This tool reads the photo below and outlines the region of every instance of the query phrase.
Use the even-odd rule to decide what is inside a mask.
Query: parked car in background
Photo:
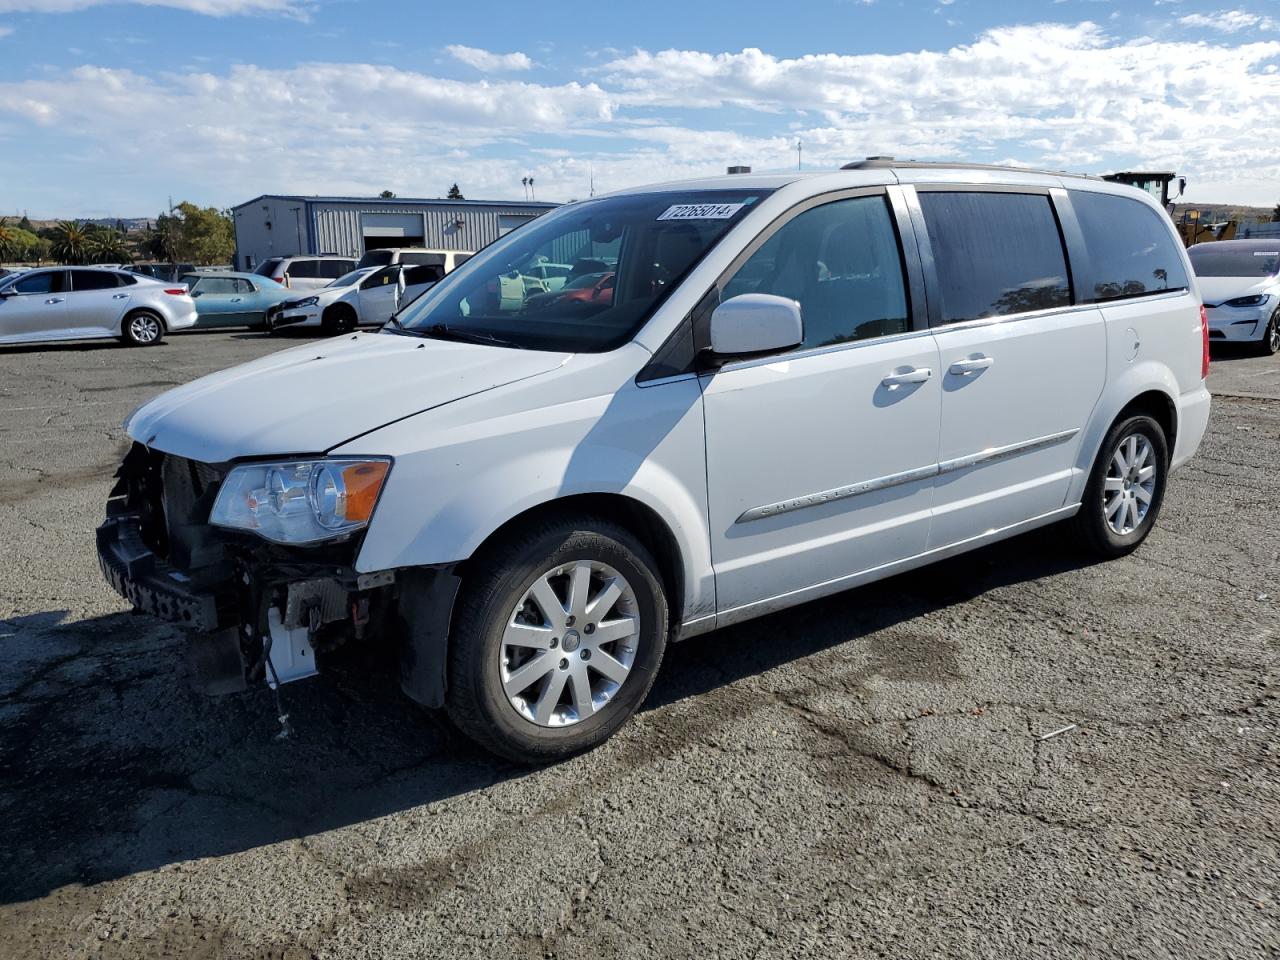
[[[329,335],[351,331],[361,325],[380,325],[387,322],[393,315],[428,289],[442,277],[442,267],[429,265],[394,266],[359,268],[305,297],[284,301],[268,310],[266,324],[272,332],[284,327],[319,327]]]
[[[386,266],[398,264],[436,266],[441,267],[446,275],[474,255],[474,252],[411,247],[404,248],[384,248],[369,250],[359,259],[357,267]]]
[[[143,262],[129,265],[125,268],[136,274],[167,282],[175,282],[184,274],[193,272],[197,269],[195,265],[189,264],[158,262]]]
[[[344,275],[356,267],[356,262],[350,258],[325,255],[319,256],[304,256],[274,257],[266,260],[253,271],[258,275],[269,278],[286,287],[302,290],[319,288]]]
[[[580,275],[562,285],[557,292],[536,293],[526,298],[525,304],[528,309],[542,309],[557,305],[565,305],[571,303],[595,303],[608,306],[611,302],[614,290],[614,272],[604,272]]]
[[[562,206],[500,239],[424,294],[381,330],[275,354],[176,388],[137,410],[124,426],[133,441],[97,536],[103,571],[115,589],[145,611],[198,628],[192,655],[215,690],[308,677],[339,642],[399,644],[400,688],[493,751],[525,763],[558,759],[602,743],[642,704],[669,642],[779,611],[1059,521],[1098,558],[1130,555],[1155,526],[1170,473],[1196,454],[1209,418],[1207,325],[1186,252],[1168,215],[1150,195],[1102,180],[1005,168],[908,164],[876,159],[824,174],[739,175],[643,188]],[[494,282],[545,261],[609,265],[617,294],[529,309]]]
[[[1207,311],[1210,339],[1218,341],[1252,343],[1264,354],[1280,353],[1280,239],[1246,239],[1203,243],[1191,246],[1189,254]]]
[[[186,284],[195,303],[198,314],[197,326],[201,328],[239,326],[258,328],[265,326],[266,313],[269,308],[294,295],[290,290],[268,278],[249,273],[227,271],[214,273],[187,273],[180,280]]]
[[[29,270],[0,279],[0,343],[23,343],[56,340],[118,338],[135,347],[159,344],[166,332],[190,328],[196,321],[195,305],[185,287],[141,277],[124,270],[95,267],[50,267]]]

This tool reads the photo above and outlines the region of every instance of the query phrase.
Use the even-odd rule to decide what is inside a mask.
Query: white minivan
[[[873,161],[822,174],[741,175],[641,188],[563,206],[492,244],[452,272],[382,329],[274,354],[169,391],[132,413],[125,427],[135,442],[120,469],[97,544],[107,580],[139,609],[192,627],[190,658],[208,691],[307,677],[337,644],[383,642],[398,646],[402,689],[502,756],[546,762],[600,744],[642,704],[669,643],[872,581],[1058,521],[1095,553],[1114,558],[1136,549],[1156,521],[1170,472],[1196,453],[1209,416],[1207,327],[1186,254],[1167,215],[1143,192],[1099,180],[1010,169]],[[502,281],[549,262],[570,267],[558,291],[530,287],[524,302]]]

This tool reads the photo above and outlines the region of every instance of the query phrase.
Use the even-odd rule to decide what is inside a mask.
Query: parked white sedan
[[[354,270],[302,298],[286,301],[270,309],[266,318],[267,329],[273,332],[283,327],[320,327],[329,335],[347,332],[361,325],[380,325],[387,322],[394,313],[431,287],[444,274],[440,267],[429,265],[393,265],[384,267],[367,267]]]
[[[160,342],[166,332],[190,328],[196,323],[196,306],[185,285],[157,281],[121,270],[98,267],[54,267],[29,270],[0,279],[0,344],[86,339],[119,338],[132,346],[149,346]]]
[[[1252,343],[1266,355],[1280,352],[1280,239],[1261,240],[1247,239],[1196,244],[1188,250],[1207,312],[1210,339],[1215,340]]]

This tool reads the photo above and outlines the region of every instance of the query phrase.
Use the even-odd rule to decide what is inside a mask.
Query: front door
[[[397,265],[386,267],[374,272],[361,283],[358,294],[359,322],[366,324],[380,324],[386,322],[396,310],[400,291],[399,282],[401,268]]]
[[[919,205],[936,269],[930,299],[940,355],[942,402],[939,465],[930,548],[944,547],[1050,513],[1064,506],[1086,425],[1104,386],[1108,359],[1103,316],[1095,306],[1075,305],[1055,208],[1048,192],[991,192],[950,188],[919,189]]]
[[[748,292],[772,293],[800,302],[805,340],[796,350],[780,356],[733,362],[703,377],[706,444],[713,563],[721,622],[730,622],[772,600],[790,602],[830,589],[853,576],[923,552],[928,539],[942,390],[936,342],[910,309],[895,218],[883,192],[865,193],[808,207],[775,230],[721,287],[720,301]]]
[[[13,295],[0,298],[0,341],[13,342],[39,338],[43,333],[51,338],[64,335],[66,320],[65,270],[46,270],[32,273],[22,277],[9,287]]]
[[[261,321],[262,314],[254,298],[254,287],[244,278],[212,276],[205,276],[196,279],[192,292],[196,302],[200,327],[239,326]]]

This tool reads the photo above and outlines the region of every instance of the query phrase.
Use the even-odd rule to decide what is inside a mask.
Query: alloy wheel
[[[584,721],[608,706],[627,679],[636,660],[641,624],[634,590],[622,575],[604,563],[583,559],[554,567],[536,576],[507,620],[501,645],[499,669],[502,686],[509,703],[522,717],[542,727],[565,727]]]
[[[1272,353],[1280,352],[1280,310],[1271,317],[1267,333],[1269,351]]]
[[[131,320],[129,329],[132,337],[136,342],[145,344],[153,342],[160,336],[160,326],[158,321],[150,315],[143,314],[135,317]]]
[[[1158,479],[1153,448],[1150,441],[1143,433],[1134,432],[1121,439],[1113,452],[1103,487],[1103,511],[1107,524],[1114,533],[1122,536],[1132,533],[1144,522],[1152,504]]]

